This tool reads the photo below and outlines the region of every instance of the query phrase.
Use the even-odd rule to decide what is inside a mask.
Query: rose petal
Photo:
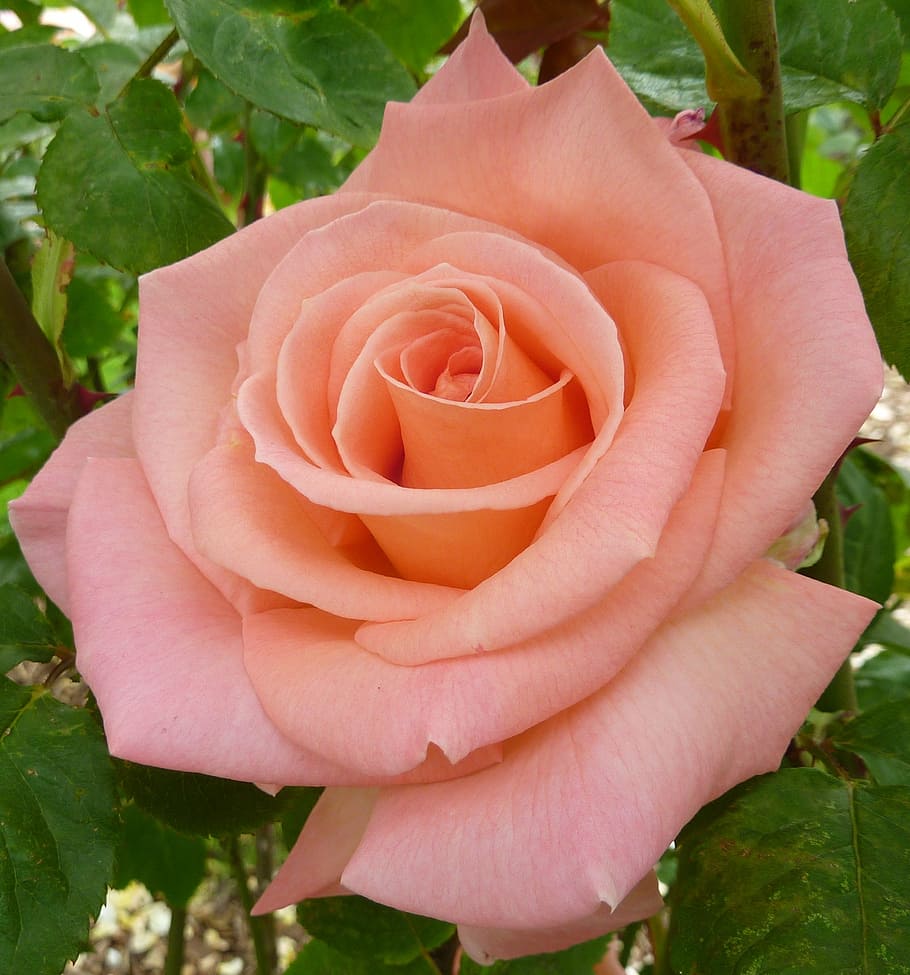
[[[787,741],[877,607],[869,601],[759,561],[707,605],[662,627],[624,670],[599,693],[514,741],[502,764],[465,779],[431,786],[382,790],[365,834],[340,880],[349,889],[397,908],[486,927],[553,926],[619,903],[634,888],[682,826],[700,806],[748,776],[776,768]]]
[[[250,781],[316,784],[339,778],[339,768],[300,749],[282,737],[263,712],[243,670],[240,617],[169,539],[138,464],[132,460],[87,460],[72,500],[67,557],[71,591],[71,609],[80,670],[100,703],[111,753],[136,762]]]
[[[726,584],[744,563],[763,554],[776,538],[782,535],[846,447],[877,400],[882,384],[881,360],[859,290],[847,260],[836,205],[699,154],[685,152],[682,156],[704,185],[715,207],[736,316],[737,376],[732,412],[718,445],[731,451],[728,484],[717,530],[714,555],[695,599]]]
[[[412,663],[465,653],[467,648],[491,650],[515,643],[551,627],[562,618],[595,604],[641,559],[652,555],[673,504],[685,491],[717,414],[723,388],[723,376],[711,316],[704,298],[695,286],[666,270],[637,262],[618,262],[592,272],[590,279],[619,323],[635,374],[634,396],[613,441],[601,457],[596,440],[592,458],[569,475],[563,487],[569,501],[533,543],[497,575],[486,580],[452,606],[414,621],[363,626],[357,638],[365,647],[392,660]]]
[[[593,693],[620,671],[667,615],[696,575],[710,542],[703,525],[711,523],[723,484],[723,453],[715,451],[705,455],[691,489],[670,520],[655,559],[643,562],[595,607],[561,622],[546,621],[534,637],[507,650],[472,655],[470,645],[463,648],[464,657],[416,666],[399,666],[364,650],[352,640],[355,626],[314,610],[284,610],[249,616],[244,625],[246,669],[271,719],[288,737],[344,766],[395,774],[409,767],[433,743],[453,762],[488,744],[504,741]]]
[[[349,178],[342,191],[367,190],[475,215],[507,227],[557,252],[580,272],[620,259],[652,261],[698,283],[712,307],[727,373],[732,378],[733,336],[723,254],[708,196],[598,47],[584,60],[543,87],[506,93],[509,86],[501,86],[502,96],[467,102],[389,104],[377,147]],[[477,22],[459,52],[440,73],[449,91],[472,90],[471,72],[476,62],[496,59],[484,26]]]
[[[76,422],[22,496],[9,504],[9,521],[18,538],[27,561],[36,578],[53,601],[65,612],[69,613],[69,599],[65,552],[67,518],[74,490],[87,457],[134,457],[131,429],[132,394],[127,393]]]
[[[633,922],[650,917],[663,908],[656,875],[651,870],[614,910],[605,904],[592,914],[579,920],[552,927],[537,927],[529,929],[486,928],[460,924],[458,933],[461,943],[468,955],[481,964],[489,964],[497,959],[508,959],[526,955],[557,951],[625,927]]]
[[[352,563],[352,552],[338,549],[325,538],[313,519],[313,507],[267,466],[254,462],[250,447],[238,443],[213,449],[195,468],[190,482],[190,502],[195,543],[202,554],[262,588],[279,592],[299,602],[317,606],[329,613],[358,620],[400,619],[416,616],[448,604],[458,594],[454,591],[379,574]]]

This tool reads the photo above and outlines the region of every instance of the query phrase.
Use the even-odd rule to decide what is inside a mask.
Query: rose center
[[[468,346],[452,354],[449,358],[444,371],[439,375],[433,390],[433,395],[443,399],[464,402],[469,398],[475,387],[483,364],[483,352],[478,346]]]

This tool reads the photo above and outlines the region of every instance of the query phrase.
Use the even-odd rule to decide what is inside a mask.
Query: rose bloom
[[[79,421],[10,514],[28,561],[51,597],[72,617],[80,668],[99,702],[112,754],[137,762],[262,783],[328,786],[259,909],[350,891],[394,907],[458,922],[467,951],[479,960],[561,948],[654,912],[661,905],[651,867],[695,810],[745,778],[776,767],[789,739],[876,609],[869,601],[801,576],[765,552],[805,517],[807,502],[877,399],[881,362],[846,255],[835,206],[677,144],[645,112],[600,50],[544,87],[530,88],[498,50],[477,17],[469,37],[410,105],[389,105],[378,145],[338,194],[289,207],[199,254],[142,278],[136,390]]]

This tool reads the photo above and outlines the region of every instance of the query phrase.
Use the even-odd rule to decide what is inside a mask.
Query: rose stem
[[[167,943],[167,951],[163,975],[181,975],[183,967],[185,951],[185,941],[184,934],[187,917],[187,908],[170,905],[171,909],[171,919]]]
[[[274,871],[274,829],[273,824],[267,823],[256,832],[255,839],[257,893],[261,894],[272,880]],[[270,971],[277,967],[277,951],[275,919],[273,914],[268,914],[261,917],[267,936],[265,940],[269,956]]]
[[[729,44],[747,70],[759,80],[762,92],[759,98],[721,100],[717,107],[726,156],[732,162],[781,182],[789,183],[789,167],[774,0],[724,0],[718,4],[718,16]]]
[[[238,209],[237,227],[244,227],[262,217],[266,183],[266,171],[261,157],[254,146],[251,135],[252,107],[248,102],[245,109],[245,121],[243,133],[244,161],[244,189]]]
[[[274,968],[270,967],[270,955],[278,952],[270,952],[267,942],[268,938],[268,930],[264,922],[264,916],[252,916],[253,900],[248,884],[248,875],[241,853],[238,836],[234,835],[225,840],[226,851],[246,916],[256,959],[257,975],[273,975]]]
[[[57,353],[32,313],[4,260],[0,258],[0,357],[13,371],[24,392],[29,396],[50,431],[61,440],[67,429],[84,411],[77,397],[77,390],[66,386]]]

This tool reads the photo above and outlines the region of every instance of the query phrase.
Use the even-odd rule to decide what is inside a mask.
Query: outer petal
[[[664,906],[659,892],[656,874],[651,870],[614,910],[604,905],[587,917],[560,926],[523,929],[480,928],[462,924],[459,928],[459,938],[466,952],[479,963],[486,964],[496,959],[505,959],[546,952],[558,951],[579,943],[622,928],[636,921],[652,916]]]
[[[82,418],[70,428],[65,438],[22,496],[9,504],[9,518],[31,569],[51,599],[65,612],[70,612],[65,551],[66,525],[74,489],[88,457],[134,457],[131,430],[132,394],[127,394]]]
[[[586,697],[616,675],[666,617],[696,575],[710,541],[703,527],[712,523],[723,479],[722,452],[706,453],[689,493],[673,514],[655,559],[644,561],[595,607],[550,627],[507,650],[465,656],[418,666],[399,666],[366,651],[353,642],[354,625],[312,610],[281,610],[248,617],[244,623],[247,671],[270,717],[287,736],[341,764],[367,772],[395,775],[419,762],[432,742],[453,762],[483,746],[504,741]]]
[[[463,780],[425,787],[382,790],[362,842],[341,877],[350,890],[394,906],[484,927],[559,925],[621,901],[637,884],[687,820],[703,804],[745,778],[776,767],[788,739],[877,607],[865,599],[815,582],[760,560],[711,602],[675,622],[667,623],[603,691],[515,741],[501,765]]]
[[[701,180],[713,204],[720,233],[736,317],[737,372],[732,411],[719,444],[731,451],[728,483],[717,529],[714,556],[696,598],[730,581],[743,564],[760,555],[785,531],[851,440],[874,405],[882,387],[881,360],[856,281],[848,264],[835,203],[809,196],[699,153],[684,152],[680,155]]]

